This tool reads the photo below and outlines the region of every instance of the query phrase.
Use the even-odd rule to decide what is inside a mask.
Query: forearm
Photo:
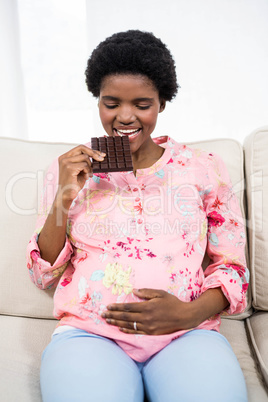
[[[46,220],[45,224],[40,233],[38,240],[38,244],[40,251],[41,257],[52,265],[53,265],[64,246],[66,238],[66,234],[67,222],[68,216],[69,204],[63,204],[61,197],[56,197],[49,214]]]
[[[223,311],[229,304],[228,300],[227,300],[222,291],[221,288],[217,287],[219,288],[209,289],[206,291],[198,298],[191,303],[193,317],[196,322],[196,326],[200,325],[204,321],[217,314]]]

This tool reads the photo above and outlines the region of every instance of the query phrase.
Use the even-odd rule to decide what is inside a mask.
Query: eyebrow
[[[140,97],[141,98],[136,98],[132,100],[135,102],[143,102],[141,101],[153,102],[154,100],[154,98]],[[103,100],[118,101],[121,99],[116,97],[110,96],[102,96],[102,98]]]

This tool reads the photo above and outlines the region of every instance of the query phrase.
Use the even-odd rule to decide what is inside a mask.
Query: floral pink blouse
[[[220,287],[231,305],[224,313],[231,314],[242,312],[246,306],[246,294],[249,276],[245,263],[244,248],[246,238],[238,202],[234,194],[225,165],[217,155],[211,154],[182,145],[167,137],[167,141],[161,144],[165,149],[161,158],[151,167],[137,170],[136,176],[131,172],[96,174],[88,180],[69,210],[68,228],[65,245],[53,266],[41,258],[37,242],[39,234],[52,204],[58,184],[58,160],[54,161],[46,175],[46,184],[36,230],[27,248],[28,268],[32,281],[41,289],[56,287],[54,299],[54,315],[59,321],[57,326],[70,326],[113,339],[128,354],[137,361],[144,361],[187,331],[183,330],[170,334],[157,336],[125,334],[116,327],[108,325],[101,316],[107,305],[116,302],[138,302],[142,300],[133,295],[132,288],[147,288],[162,289],[176,296],[182,301],[191,302],[208,289]],[[203,322],[198,328],[219,330],[221,316],[217,315]],[[211,260],[204,273],[201,265],[206,251]]]

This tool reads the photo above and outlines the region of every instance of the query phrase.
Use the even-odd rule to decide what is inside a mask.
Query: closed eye
[[[146,110],[150,108],[152,106],[150,105],[145,105],[143,106],[138,104],[138,105],[135,106],[140,110]],[[118,104],[114,104],[110,105],[108,104],[104,104],[106,108],[110,109],[114,109],[119,106]]]
[[[145,106],[137,105],[137,108],[141,110],[146,110],[150,108],[152,106],[150,105]]]
[[[113,109],[117,107],[118,105],[117,104],[113,105],[109,105],[105,104],[105,107],[109,109]]]

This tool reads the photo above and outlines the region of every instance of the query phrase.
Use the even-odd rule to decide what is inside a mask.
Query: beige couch
[[[25,256],[26,247],[34,229],[38,202],[42,191],[44,172],[51,160],[69,149],[74,145],[33,142],[4,138],[0,138],[1,188],[1,224],[2,236],[1,247],[0,314],[0,402],[41,402],[39,382],[39,370],[42,351],[49,342],[56,323],[52,316],[53,296],[52,291],[42,291],[35,287],[28,275]],[[251,273],[251,285],[248,294],[248,306],[245,312],[239,316],[223,319],[221,331],[229,340],[237,356],[245,376],[250,402],[268,402],[268,188],[268,127],[254,131],[246,140],[243,146],[236,141],[227,139],[206,141],[190,145],[221,154],[228,167],[236,193],[240,200],[245,216],[248,232],[249,265]]]

